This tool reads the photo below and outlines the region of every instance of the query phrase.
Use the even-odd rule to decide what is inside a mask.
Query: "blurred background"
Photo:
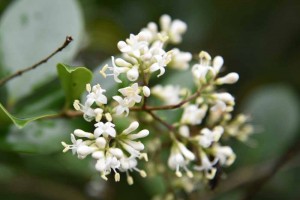
[[[0,77],[37,62],[62,44],[66,35],[72,35],[75,41],[66,49],[44,66],[12,81],[0,89],[0,102],[13,114],[24,117],[61,109],[64,97],[56,73],[55,66],[57,62],[86,66],[92,70],[97,68],[112,55],[119,54],[116,45],[118,41],[123,40],[131,33],[137,33],[151,21],[157,22],[161,14],[168,14],[174,19],[180,19],[188,23],[188,30],[179,46],[180,50],[193,52],[196,56],[201,49],[209,52],[212,56],[223,55],[227,72],[234,71],[240,74],[239,83],[226,89],[236,96],[237,103],[236,112],[244,112],[251,115],[257,133],[248,144],[232,141],[233,148],[237,155],[237,160],[231,168],[225,170],[227,177],[215,191],[206,191],[201,194],[201,199],[218,199],[227,200],[248,198],[250,192],[257,190],[253,199],[300,199],[300,142],[299,116],[300,66],[300,5],[298,0],[229,0],[225,1],[159,0],[144,1],[138,0],[112,0],[108,1],[96,0],[67,0],[63,1],[37,0],[20,1],[0,0]],[[95,172],[88,159],[82,161],[68,153],[62,155],[60,141],[68,141],[69,133],[75,128],[90,128],[82,119],[67,120],[62,119],[36,121],[20,130],[11,125],[0,124],[0,199],[149,199],[153,193],[161,190],[146,180],[139,180],[132,187],[123,182],[116,184],[112,182],[104,183]],[[256,178],[264,177],[264,174],[269,176],[261,187],[257,186]],[[274,175],[269,173],[273,166],[279,166]]]

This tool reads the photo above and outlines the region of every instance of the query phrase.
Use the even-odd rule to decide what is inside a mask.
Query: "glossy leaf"
[[[34,117],[26,118],[18,118],[10,114],[4,107],[0,102],[0,126],[3,126],[8,125],[12,123],[14,123],[18,128],[22,128],[27,124],[32,121],[46,117],[53,115],[51,114],[38,116]]]
[[[92,79],[92,72],[86,68],[84,67],[73,67],[63,64],[58,64],[57,66],[57,70],[66,98],[66,106],[70,106],[73,102],[75,99],[79,99],[81,95],[84,91],[86,87],[87,82],[89,84]]]

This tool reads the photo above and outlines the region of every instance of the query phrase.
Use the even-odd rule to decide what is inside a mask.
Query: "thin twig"
[[[40,61],[33,65],[17,71],[14,73],[0,80],[0,86],[4,85],[5,83],[18,76],[20,76],[24,73],[31,70],[36,68],[41,65],[45,63],[51,58],[59,52],[61,51],[69,45],[73,40],[74,39],[70,36],[67,36],[64,43],[63,42],[62,46],[61,46],[48,56]]]
[[[57,114],[47,116],[42,119],[49,119],[64,118],[72,118],[79,117],[83,115],[83,113],[79,111],[67,110],[63,110],[63,111]]]
[[[174,127],[166,122],[154,113],[151,111],[147,111],[147,113],[149,113],[152,117],[163,125],[168,129],[171,131],[174,131]]]
[[[195,99],[196,98],[200,95],[204,88],[204,87],[200,90],[199,90],[192,95],[187,98],[184,100],[176,104],[171,105],[157,106],[150,106],[134,107],[130,108],[130,111],[140,111],[142,110],[147,111],[164,110],[169,110],[178,108],[190,101]]]

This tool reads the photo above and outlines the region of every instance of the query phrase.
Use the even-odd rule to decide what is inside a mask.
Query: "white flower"
[[[220,70],[223,65],[224,61],[222,57],[220,56],[216,56],[213,60],[213,68],[216,74],[218,74]]]
[[[181,42],[182,38],[182,34],[186,32],[187,26],[183,21],[175,19],[174,21],[171,21],[171,19],[169,15],[162,15],[160,19],[160,24],[162,31],[162,33],[168,36],[171,43],[176,44]]]
[[[116,170],[117,169],[120,167],[120,162],[116,157],[109,153],[106,153],[106,156],[99,159],[96,164],[95,166],[96,170],[101,172],[102,176],[101,177],[106,180],[107,180],[106,175],[110,173],[111,172],[111,168],[115,173],[117,173]]]
[[[190,136],[190,132],[188,126],[184,125],[182,126],[180,126],[179,131],[178,131],[181,136],[184,137],[188,138]]]
[[[231,147],[227,146],[214,145],[212,149],[213,149],[213,153],[215,156],[219,161],[221,165],[230,166],[235,160],[236,156]]]
[[[160,85],[157,85],[152,88],[152,94],[158,97],[163,100],[166,104],[171,105],[179,103],[181,100],[180,96],[181,90],[180,86],[168,85],[164,86],[164,87]]]
[[[213,179],[215,175],[217,170],[216,167],[214,167],[218,161],[218,159],[214,159],[213,161],[210,161],[206,154],[202,151],[200,151],[201,162],[201,166],[194,166],[194,170],[200,171],[204,171],[206,179]]]
[[[126,53],[137,58],[141,55],[140,51],[148,46],[148,42],[141,39],[146,39],[143,37],[140,36],[142,35],[136,35],[130,34],[130,36],[127,40],[126,38],[126,42],[122,41],[121,40],[118,44],[118,47],[121,52]]]
[[[123,157],[120,161],[121,165],[119,169],[120,171],[125,172],[126,172],[127,177],[127,181],[129,185],[131,185],[133,184],[133,180],[131,176],[129,175],[129,171],[135,171],[139,173],[142,177],[146,177],[147,175],[145,171],[138,168],[137,167],[137,160],[136,158],[131,156],[132,157]]]
[[[128,80],[132,81],[136,81],[138,79],[139,75],[138,66],[134,66],[129,70],[128,70],[126,75],[127,75]]]
[[[221,126],[216,126],[212,131],[207,128],[205,128],[200,131],[200,135],[196,137],[200,145],[204,148],[209,148],[207,147],[211,146],[212,142],[217,142],[220,138],[224,131],[224,128]]]
[[[118,90],[124,97],[126,97],[130,103],[131,104],[130,107],[134,105],[136,103],[140,103],[142,99],[143,98],[139,95],[140,91],[139,87],[137,83],[132,84],[130,87],[128,87],[122,88]]]
[[[141,152],[144,148],[144,144],[142,142],[138,141],[134,141],[134,140],[142,138],[148,136],[149,132],[149,131],[145,129],[135,134],[129,134],[135,131],[138,128],[139,124],[137,121],[134,121],[122,132],[118,138],[118,141],[127,152],[132,156],[136,157],[140,156],[140,150]]]
[[[223,101],[217,100],[215,104],[216,105],[213,105],[210,109],[209,118],[209,122],[210,124],[214,124],[218,122],[218,120],[220,120],[223,115],[224,117],[224,115],[227,110],[227,106]]]
[[[105,137],[112,136],[110,137],[115,137],[116,135],[115,125],[113,123],[109,122],[103,123],[104,122],[99,122],[95,124],[95,127],[98,127],[94,130],[94,134],[96,138],[102,135]]]
[[[75,131],[74,129],[74,135],[76,135],[78,137],[83,137],[91,139],[94,139],[94,135],[91,133],[86,132],[80,129],[76,129]]]
[[[94,85],[92,89],[92,93],[91,91],[87,96],[87,101],[86,101],[88,106],[91,106],[94,102],[99,106],[103,104],[107,104],[107,98],[103,93],[107,91],[103,89],[102,89],[100,85],[98,84],[96,85]]]
[[[200,80],[201,85],[202,84],[204,84],[209,80],[215,78],[221,68],[223,64],[223,58],[219,56],[216,56],[211,63],[211,57],[207,52],[203,51],[199,52],[200,62],[199,64],[195,64],[192,68],[192,72],[196,82],[198,84]]]
[[[142,92],[143,90],[143,94],[145,97],[149,97],[151,93],[150,89],[148,88],[150,87],[144,86],[143,85]]]
[[[192,54],[188,52],[183,52],[176,48],[175,48],[173,49],[172,50],[172,55],[171,62],[169,64],[170,67],[176,69],[181,70],[185,70],[189,68],[189,62],[190,62],[192,58]]]
[[[95,110],[90,107],[89,103],[86,102],[85,105],[80,104],[79,100],[75,100],[73,104],[74,107],[78,112],[79,110],[84,113],[83,116],[85,120],[89,122],[93,120],[97,114],[96,112],[95,114]]]
[[[171,52],[166,52],[168,53],[165,53],[157,55],[154,56],[155,61],[150,67],[150,72],[154,72],[160,70],[160,72],[157,77],[159,77],[165,73],[165,68],[167,65],[171,60],[172,56]]]
[[[119,79],[119,75],[128,71],[131,68],[125,67],[120,67],[116,66],[115,60],[113,56],[111,57],[112,59],[112,63],[113,67],[109,67],[108,65],[105,65],[100,72],[100,73],[105,79],[108,76],[113,76],[115,81],[115,82],[119,83],[123,82]],[[106,74],[105,71],[108,69],[113,72],[110,74]]]
[[[123,99],[122,97],[118,96],[113,96],[113,99],[117,101],[119,105],[117,105],[114,109],[114,111],[116,115],[120,115],[125,112],[126,113],[126,117],[129,113],[129,108],[131,104],[131,102],[126,98]]]
[[[230,73],[225,76],[217,79],[216,82],[218,85],[227,84],[233,84],[237,82],[239,78],[239,75],[236,73]]]
[[[183,176],[182,175],[181,171],[180,173],[180,168],[183,168],[187,174],[188,176],[192,177],[193,175],[191,171],[187,168],[187,166],[190,162],[191,161],[195,159],[195,155],[189,150],[181,143],[180,142],[176,142],[172,145],[171,149],[171,153],[168,159],[168,165],[171,169],[175,170],[175,174],[179,177]]]
[[[197,107],[199,106],[192,104],[184,108],[184,111],[181,119],[181,123],[185,124],[189,124],[194,125],[201,124],[202,120],[205,116],[207,111],[207,105],[204,105],[200,108]]]
[[[220,93],[216,93],[212,95],[216,100],[218,100],[222,101],[227,104],[230,105],[234,105],[235,101],[234,102],[234,98],[230,93],[224,92]]]
[[[95,149],[95,148],[88,146],[93,142],[89,140],[85,141],[81,140],[83,139],[76,139],[74,135],[72,133],[71,135],[71,139],[72,145],[69,145],[64,142],[62,142],[62,145],[66,148],[62,151],[65,152],[71,149],[73,154],[75,154],[77,153],[79,159],[84,159],[86,156],[96,150]]]

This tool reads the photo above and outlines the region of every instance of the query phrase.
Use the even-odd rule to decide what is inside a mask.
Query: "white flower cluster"
[[[193,100],[186,103],[183,107],[183,112],[179,123],[176,124],[178,131],[178,137],[174,140],[168,164],[170,168],[175,170],[177,176],[182,177],[181,168],[186,172],[189,177],[193,176],[191,170],[203,172],[205,178],[210,179],[214,179],[218,165],[223,166],[230,166],[234,161],[236,156],[230,146],[222,146],[220,140],[223,135],[230,135],[241,139],[246,137],[254,130],[250,130],[252,126],[248,125],[248,130],[243,130],[238,127],[242,126],[247,122],[246,118],[240,123],[235,120],[231,120],[231,113],[235,104],[234,98],[230,93],[224,92],[217,92],[215,87],[225,84],[233,84],[237,82],[239,78],[238,73],[230,73],[222,77],[218,77],[221,68],[223,64],[223,57],[217,56],[211,62],[211,56],[206,52],[202,51],[199,55],[200,61],[198,64],[194,64],[191,69],[199,95]],[[192,147],[192,151],[186,147]],[[240,121],[242,120],[240,116]]]
[[[217,91],[217,87],[226,84],[235,84],[239,78],[238,73],[230,73],[224,76],[219,76],[223,65],[223,58],[217,55],[213,60],[207,52],[201,51],[199,55],[199,60],[197,64],[191,65],[192,53],[180,51],[178,48],[168,49],[167,44],[179,44],[182,40],[182,34],[187,30],[187,25],[179,20],[173,20],[167,15],[163,15],[160,19],[160,31],[157,24],[151,22],[136,35],[132,34],[124,41],[120,41],[117,46],[122,53],[120,58],[112,57],[112,66],[105,65],[99,73],[105,77],[112,76],[117,83],[129,83],[126,87],[120,88],[118,95],[112,97],[113,101],[108,100],[104,93],[107,92],[99,85],[87,86],[88,95],[83,105],[77,99],[74,103],[75,109],[82,112],[84,119],[94,123],[95,130],[91,133],[78,129],[71,134],[72,145],[62,143],[65,148],[64,152],[70,149],[82,159],[89,155],[96,159],[95,167],[101,174],[102,178],[106,180],[109,173],[114,172],[116,182],[121,178],[119,172],[126,172],[128,183],[132,184],[133,180],[129,173],[131,171],[138,171],[142,177],[146,177],[146,172],[137,168],[138,160],[142,158],[147,159],[147,154],[143,152],[144,144],[140,141],[135,141],[147,136],[149,132],[146,128],[135,133],[139,126],[139,122],[149,122],[149,117],[153,128],[155,123],[159,123],[167,128],[166,132],[171,142],[170,153],[167,163],[178,177],[182,177],[184,171],[189,178],[196,177],[195,173],[201,174],[206,181],[214,178],[217,170],[217,166],[230,166],[234,161],[236,156],[231,147],[222,145],[222,137],[234,137],[242,141],[246,140],[253,131],[252,126],[248,124],[248,118],[244,115],[239,115],[235,118],[231,115],[236,101],[230,93]],[[195,88],[185,88],[178,85],[152,85],[150,81],[153,76],[160,77],[164,75],[168,69],[183,71],[190,70],[194,80]],[[156,114],[156,110],[169,110],[171,109],[182,109],[180,119],[171,123],[166,122]],[[114,121],[115,117],[127,117],[133,121],[126,129],[118,134]],[[150,106],[151,99],[156,97],[164,101],[162,106]],[[155,145],[149,146],[149,153],[159,155],[154,152],[163,150]],[[157,142],[159,138],[151,136],[150,145]],[[133,110],[143,112],[147,115],[131,114]]]
[[[76,153],[79,159],[83,159],[90,154],[96,160],[95,169],[101,173],[101,177],[105,180],[107,180],[107,175],[114,171],[115,175],[115,181],[120,181],[120,176],[119,172],[125,172],[127,176],[127,180],[129,184],[133,184],[133,179],[129,172],[134,171],[139,172],[142,177],[146,177],[146,172],[137,168],[138,159],[142,159],[148,160],[147,154],[142,152],[145,149],[143,143],[137,140],[145,137],[149,134],[148,130],[144,129],[136,133],[133,133],[139,128],[139,124],[137,121],[133,121],[128,127],[120,133],[117,133],[111,112],[106,112],[107,108],[106,104],[108,103],[107,98],[104,94],[105,90],[101,88],[99,84],[92,87],[88,83],[86,89],[89,93],[83,106],[78,100],[75,100],[74,105],[75,109],[83,112],[84,119],[88,121],[96,120],[94,126],[95,128],[93,132],[86,132],[80,129],[76,129],[71,135],[71,145],[62,142],[62,145],[66,148],[62,151],[66,152],[71,149],[74,155]],[[127,104],[132,106],[136,103],[140,102],[142,97],[139,94],[139,89],[136,83],[132,85],[132,86],[120,89],[120,93],[124,95],[124,99],[116,95],[114,99],[120,103],[119,105],[114,108],[113,114],[118,115],[122,114],[124,111],[128,113],[129,112]],[[120,102],[123,101],[127,101],[123,108]],[[118,101],[121,98],[122,100]]]

